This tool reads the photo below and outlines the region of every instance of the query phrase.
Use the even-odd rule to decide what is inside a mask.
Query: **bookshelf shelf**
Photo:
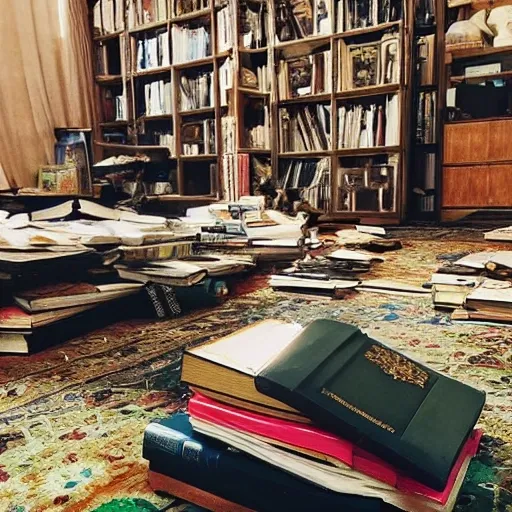
[[[97,84],[100,85],[109,85],[113,84],[122,83],[123,77],[120,75],[97,75],[95,78]]]
[[[197,67],[201,67],[209,65],[213,65],[214,61],[214,56],[210,56],[205,58],[200,59],[192,60],[188,62],[175,64],[173,67],[178,70],[193,68]]]
[[[93,39],[94,42],[101,42],[106,41],[117,38],[123,33],[123,30],[119,30],[111,33],[98,36],[95,36]]]
[[[504,121],[512,119],[512,116],[503,116],[499,117],[493,117],[473,119],[464,119],[455,121],[451,121],[444,123],[447,125],[471,124],[482,123],[489,123]]]
[[[279,158],[305,158],[324,157],[329,156],[333,153],[329,150],[321,150],[319,151],[295,152],[282,152],[278,154]]]
[[[321,36],[312,36],[305,38],[293,40],[275,44],[274,46],[275,50],[279,51],[283,51],[292,49],[300,53],[309,49],[313,49],[330,43],[332,35],[323,35]]]
[[[256,148],[239,148],[239,152],[241,153],[256,154],[263,154],[261,155],[269,154],[271,153],[271,149]]]
[[[159,21],[151,23],[138,26],[133,28],[129,30],[129,34],[135,34],[143,32],[151,31],[167,27],[168,23],[167,19],[162,21]]]
[[[241,47],[238,49],[239,53],[252,54],[268,53],[268,48],[266,45],[265,47],[252,49],[250,48],[245,48]]]
[[[179,111],[178,114],[183,117],[190,116],[195,116],[199,115],[210,114],[215,112],[215,108],[213,107],[207,107],[203,108],[190,110]]]
[[[450,82],[453,83],[472,82],[485,80],[490,79],[488,80],[497,79],[508,78],[512,77],[512,70],[508,70],[510,71],[505,71],[497,73],[487,74],[467,77],[463,75],[454,75],[449,78]]]
[[[266,98],[270,96],[270,92],[262,92],[256,89],[247,88],[243,87],[238,87],[238,91],[243,94],[247,96]]]
[[[115,127],[126,126],[128,123],[128,121],[124,120],[118,120],[114,121],[106,122],[99,123],[99,126],[104,127]]]
[[[296,97],[289,99],[284,99],[279,101],[278,104],[282,106],[298,104],[303,103],[314,103],[330,101],[331,99],[331,95],[329,92],[324,94],[320,94],[303,96]]]
[[[155,121],[166,120],[170,120],[174,117],[173,116],[172,114],[164,114],[160,115],[157,115],[143,116],[138,119],[138,121],[148,121],[146,122]]]
[[[351,38],[371,33],[380,32],[393,28],[397,28],[402,25],[402,21],[400,20],[386,23],[382,23],[377,25],[365,28],[355,29],[342,32],[334,34],[334,39],[340,39]]]
[[[479,57],[490,56],[508,53],[512,52],[512,46],[505,46],[503,47],[493,47],[475,48],[455,50],[447,50],[447,55],[450,55],[451,60],[455,60],[475,58]]]
[[[372,86],[359,88],[338,92],[335,95],[336,99],[356,98],[361,97],[374,96],[390,94],[398,92],[400,89],[400,84],[386,84],[384,85]]]
[[[186,161],[204,161],[217,160],[218,156],[215,154],[204,154],[200,155],[179,155],[179,159]]]
[[[353,148],[341,149],[335,150],[338,157],[358,156],[377,155],[384,154],[397,153],[401,151],[401,146],[387,146],[385,147],[357,148]]]
[[[132,76],[135,78],[154,75],[169,73],[172,71],[172,66],[163,66],[161,67],[157,67],[149,69],[137,71],[132,73]]]
[[[180,15],[172,17],[170,21],[174,24],[177,24],[185,22],[202,18],[211,14],[211,8],[206,8],[200,10]]]
[[[127,151],[160,151],[169,152],[169,148],[165,146],[149,145],[141,145],[121,144],[109,143],[101,141],[94,141],[95,145],[107,149]]]

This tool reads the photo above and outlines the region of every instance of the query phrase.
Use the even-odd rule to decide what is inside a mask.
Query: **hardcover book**
[[[145,430],[143,445],[143,457],[150,461],[150,471],[173,478],[229,501],[259,512],[280,512],[284,510],[291,510],[298,512],[316,510],[342,510],[364,512],[381,512],[383,505],[381,500],[332,492],[302,480],[270,465],[233,450],[225,444],[197,433],[192,430],[188,415],[179,413],[158,423],[151,423]]]
[[[409,473],[411,477],[436,490],[444,489],[452,469],[462,448],[478,419],[485,402],[484,393],[429,369],[365,335],[357,327],[330,320],[315,320],[305,328],[255,376],[255,385],[259,392],[298,410],[321,426],[355,443],[360,447]]]
[[[216,436],[223,434],[215,428],[222,427],[234,431],[240,440],[263,442],[309,458],[336,466],[348,477],[349,487],[344,490],[349,493],[356,492],[355,479],[360,492],[365,495],[379,489],[383,500],[404,509],[411,508],[416,511],[422,508],[430,510],[451,510],[457,496],[467,468],[471,459],[476,453],[482,433],[475,430],[466,443],[450,475],[448,483],[443,491],[436,491],[417,482],[387,463],[342,438],[312,426],[273,418],[239,409],[234,406],[220,403],[196,393],[190,400],[188,409],[193,426],[197,419],[201,425]],[[272,450],[270,446],[266,455],[271,455]],[[346,481],[339,481],[340,486],[346,485]]]

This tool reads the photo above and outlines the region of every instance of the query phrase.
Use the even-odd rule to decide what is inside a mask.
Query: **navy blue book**
[[[145,431],[143,445],[143,457],[150,462],[150,470],[162,474],[258,512],[280,512],[288,510],[309,512],[313,510],[337,510],[351,512],[380,512],[392,510],[379,499],[337,493],[315,486],[263,462],[241,453],[216,440],[207,437],[193,431],[187,414],[179,413],[157,423],[150,423]]]

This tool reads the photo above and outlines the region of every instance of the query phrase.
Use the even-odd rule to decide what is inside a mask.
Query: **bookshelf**
[[[442,96],[443,100],[444,120],[442,138],[442,149],[440,213],[441,220],[447,222],[469,220],[475,216],[482,219],[510,215],[512,208],[512,190],[509,183],[512,173],[512,147],[509,142],[512,119],[510,108],[512,96],[512,43],[498,42],[500,34],[499,24],[507,19],[507,12],[502,10],[505,3],[479,1],[465,6],[451,7],[449,2],[444,13],[444,23],[446,46],[441,68],[444,75]],[[468,42],[453,39],[451,35],[454,23],[481,14],[485,11],[484,22],[490,29],[488,34],[483,32],[480,40]]]
[[[363,9],[353,0],[195,0],[191,4],[181,0],[99,0],[92,9],[95,28],[96,86],[101,113],[96,148],[103,157],[125,151],[145,152],[168,167],[173,190],[160,201],[199,200],[213,198],[234,199],[241,195],[263,192],[273,181],[289,203],[306,199],[315,210],[340,218],[358,218],[362,222],[399,223],[405,211],[408,152],[408,109],[411,68],[412,0],[369,0]],[[185,43],[193,36],[194,44]]]
[[[279,183],[285,188],[290,202],[302,198],[310,202],[312,207],[338,219],[358,219],[362,222],[398,223],[403,213],[403,194],[406,147],[408,62],[409,2],[386,2],[387,10],[378,0],[367,2],[368,12],[362,12],[360,20],[355,13],[360,7],[350,0],[339,0],[324,14],[321,2],[313,2],[313,26],[308,32],[306,24],[301,38],[280,19],[275,21],[274,58],[276,68],[273,125],[276,132],[273,162]],[[276,17],[280,9],[286,13],[286,6],[273,4]],[[283,41],[279,32],[296,39]],[[303,76],[308,74],[312,75],[310,82]]]
[[[408,173],[408,206],[407,217],[412,220],[429,221],[438,220],[440,207],[440,176],[442,147],[442,92],[442,70],[444,50],[444,24],[442,18],[445,9],[443,0],[418,0],[415,5],[414,20],[412,38],[412,67],[410,107],[411,111],[411,129]]]

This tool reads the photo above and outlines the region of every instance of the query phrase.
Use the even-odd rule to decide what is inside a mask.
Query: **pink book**
[[[446,504],[456,480],[458,474],[466,458],[476,455],[482,433],[480,430],[475,430],[465,444],[452,470],[444,491],[436,491],[410,478],[379,458],[359,448],[350,442],[313,426],[262,415],[229,406],[196,393],[189,401],[189,413],[191,417],[250,434],[253,434],[301,448],[324,454],[336,459],[363,474],[392,486],[403,492],[418,494],[442,505]]]

